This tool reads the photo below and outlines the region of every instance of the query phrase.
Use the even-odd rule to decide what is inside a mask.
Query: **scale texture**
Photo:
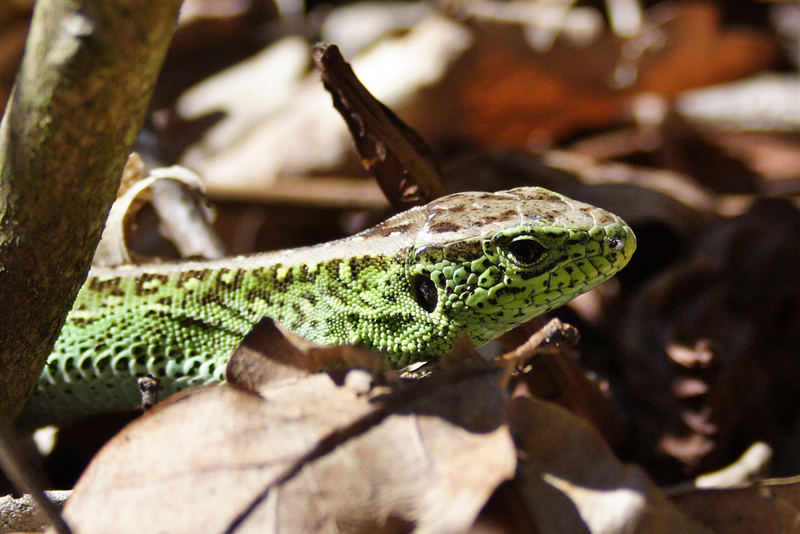
[[[310,247],[209,261],[93,269],[81,290],[20,422],[33,425],[134,408],[141,402],[135,378],[149,374],[161,380],[163,396],[190,386],[224,382],[225,365],[232,351],[262,317],[271,317],[302,337],[321,344],[357,344],[387,353],[388,362],[396,367],[446,354],[463,331],[477,346],[566,302],[611,277],[628,262],[636,247],[633,231],[616,215],[541,188],[525,187],[496,193],[460,192],[409,210],[352,237]]]

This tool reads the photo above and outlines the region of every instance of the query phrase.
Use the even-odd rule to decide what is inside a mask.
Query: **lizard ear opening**
[[[411,282],[412,292],[417,303],[427,312],[433,312],[436,308],[438,301],[438,291],[433,281],[427,276],[421,274],[417,274],[412,277]]]

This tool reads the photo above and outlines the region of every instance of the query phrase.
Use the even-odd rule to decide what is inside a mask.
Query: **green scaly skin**
[[[456,193],[397,215],[355,236],[311,247],[220,260],[93,269],[80,292],[20,422],[28,426],[135,408],[141,400],[135,377],[151,374],[161,380],[163,396],[190,386],[224,382],[225,365],[233,349],[263,316],[271,317],[299,335],[321,344],[358,344],[387,353],[389,363],[395,367],[447,354],[462,331],[478,346],[543,313],[557,307],[613,276],[627,263],[635,249],[635,237],[626,223],[611,213],[540,188],[529,187],[494,193]]]

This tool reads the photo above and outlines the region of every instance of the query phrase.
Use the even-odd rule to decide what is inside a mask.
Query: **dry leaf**
[[[351,139],[345,124],[333,108],[329,95],[325,93],[316,72],[298,81],[294,80],[288,90],[276,90],[274,111],[252,115],[251,109],[264,109],[264,105],[246,106],[247,118],[233,116],[219,123],[199,142],[184,153],[181,162],[206,177],[210,194],[219,196],[246,195],[249,199],[266,189],[282,174],[304,176],[315,171],[342,167],[347,157],[354,161]],[[438,15],[430,14],[405,34],[385,39],[351,60],[355,73],[369,91],[385,105],[394,108],[408,103],[419,86],[433,83],[439,78],[451,58],[463,52],[470,42],[469,32],[458,24]],[[223,107],[233,113],[244,108],[241,103],[194,102],[180,105],[196,114],[202,111],[209,112]],[[259,122],[246,130],[236,127],[237,136],[223,140],[224,146],[210,140],[219,138],[216,132],[229,128],[226,123],[253,124],[257,118]],[[282,53],[288,55],[290,65],[296,60],[296,51],[282,41],[272,45],[263,55]],[[250,77],[262,78],[260,71],[276,64],[277,60],[266,59],[251,65],[256,71]],[[239,74],[223,73],[214,83],[235,85]],[[251,99],[269,100],[273,97],[251,90]],[[205,92],[193,91],[195,98]],[[290,67],[290,73],[296,72],[296,67]],[[287,100],[282,100],[287,94],[292,96]]]
[[[759,201],[749,212],[737,218],[719,221],[694,236],[689,256],[674,258],[675,264],[654,277],[635,294],[620,324],[618,337],[623,351],[618,363],[627,381],[619,397],[628,399],[627,410],[637,431],[634,457],[662,482],[674,483],[685,477],[720,468],[752,442],[762,440],[771,441],[797,413],[798,395],[795,378],[800,375],[796,353],[800,320],[796,304],[800,299],[800,250],[797,246],[797,236],[800,231],[800,212],[790,203],[775,199]]]
[[[389,371],[389,367],[380,355],[362,348],[353,346],[320,346],[301,338],[268,318],[263,318],[251,331],[234,351],[226,367],[226,380],[249,391],[256,392],[276,381],[287,379],[296,379],[321,370],[338,370],[345,371],[356,368],[366,370],[375,375]]]
[[[126,238],[126,231],[129,225],[129,220],[143,204],[142,197],[160,181],[166,180],[178,183],[193,194],[205,198],[205,187],[200,177],[185,168],[178,166],[154,169],[145,178],[143,164],[138,155],[133,154],[128,160],[120,189],[120,195],[111,207],[101,239],[93,259],[93,265],[108,267],[133,263]]]
[[[327,374],[315,374],[272,382],[259,389],[261,397],[227,386],[193,391],[157,408],[125,429],[98,454],[77,485],[64,513],[69,522],[78,532],[142,532],[154,529],[167,532],[394,532],[414,527],[416,532],[456,532],[469,528],[496,485],[512,476],[517,458],[507,428],[502,425],[505,403],[501,387],[502,371],[455,375],[430,387],[424,383],[376,398],[334,383]]]
[[[531,399],[517,398],[511,401],[509,418],[516,444],[520,451],[520,467],[512,484],[514,491],[521,496],[537,533],[542,534],[571,532],[610,533],[699,533],[707,531],[681,514],[660,492],[638,467],[624,465],[617,460],[600,437],[589,425],[565,410],[549,403]]]
[[[708,490],[697,490],[670,497],[672,502],[688,515],[718,532],[733,534],[796,532],[798,528],[798,518],[800,514],[800,476],[789,478],[765,480],[746,487]]]
[[[15,533],[25,531],[40,531],[47,527],[48,523],[46,518],[29,494],[15,499],[10,495],[0,496],[0,534]],[[46,496],[60,509],[70,494],[70,491],[46,491]]]
[[[528,43],[527,26],[489,18],[469,20],[475,44],[453,63],[440,83],[420,93],[413,106],[399,114],[436,146],[444,142],[467,142],[483,147],[520,147],[539,146],[563,139],[578,131],[605,126],[628,117],[634,97],[643,92],[653,92],[671,99],[684,90],[734,79],[757,71],[772,63],[776,55],[776,47],[768,36],[754,29],[729,29],[720,25],[718,6],[710,2],[684,2],[657,6],[646,13],[645,29],[631,39],[622,39],[608,32],[593,41],[576,44],[560,37],[546,53],[537,53]]]

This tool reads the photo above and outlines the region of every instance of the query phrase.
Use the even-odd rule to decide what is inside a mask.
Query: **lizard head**
[[[539,315],[562,305],[610,278],[628,263],[636,247],[635,235],[625,222],[610,212],[538,187],[522,187],[498,193],[458,193],[444,197],[425,206],[425,220],[416,236],[409,256],[408,273],[414,299],[423,310],[449,326],[446,337],[452,340],[462,331],[478,346]]]

